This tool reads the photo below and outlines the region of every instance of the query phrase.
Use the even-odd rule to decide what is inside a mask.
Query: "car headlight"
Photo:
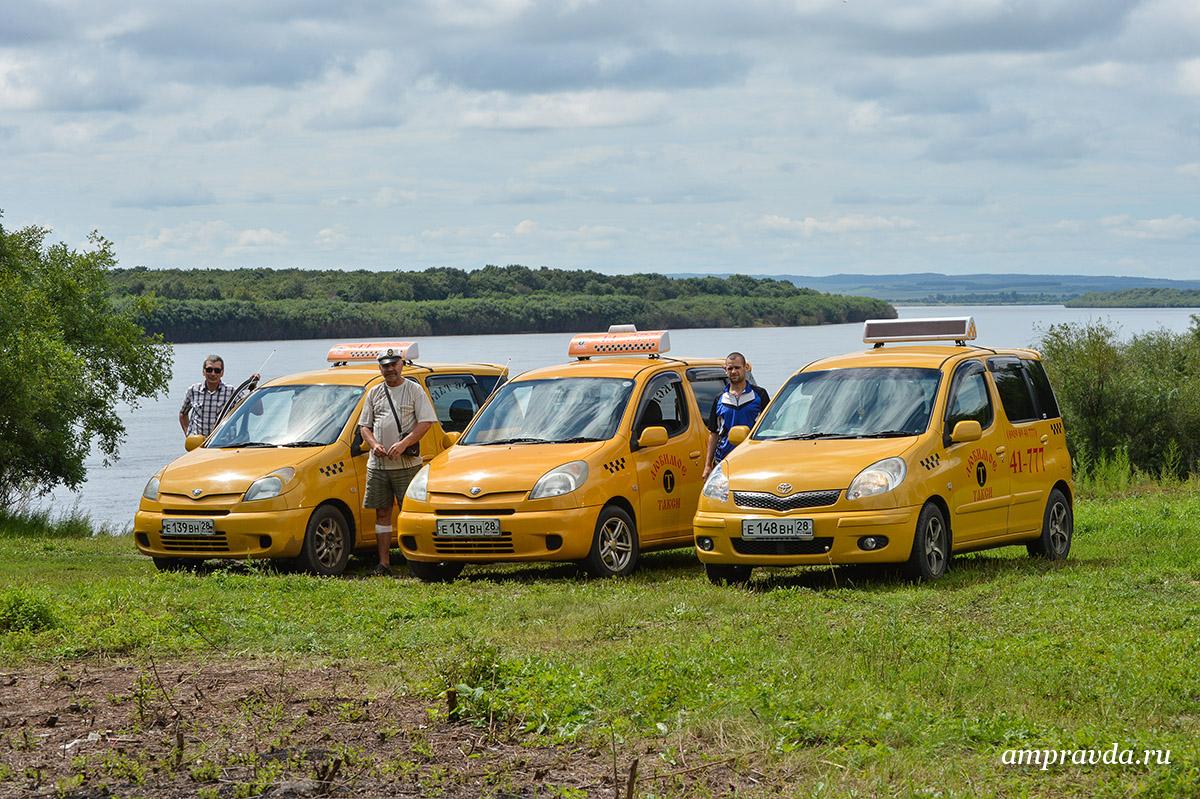
[[[244,496],[244,501],[252,501],[272,498],[280,495],[283,491],[285,485],[292,480],[296,471],[290,467],[285,467],[275,471],[251,484]]]
[[[588,467],[585,461],[573,461],[555,468],[543,475],[535,484],[530,495],[530,499],[554,497],[567,494],[579,488],[586,480],[588,476]]]
[[[711,471],[702,489],[702,495],[720,502],[728,502],[729,488],[729,482],[724,461],[722,461]]]
[[[158,474],[149,479],[143,491],[143,498],[153,501],[157,501],[159,496],[160,478]]]
[[[412,499],[419,502],[428,502],[428,481],[429,467],[425,464],[411,480],[405,492],[405,498]]]
[[[847,499],[852,500],[888,492],[896,488],[905,478],[907,469],[905,461],[898,457],[891,457],[877,462],[864,469],[854,478],[846,492]]]

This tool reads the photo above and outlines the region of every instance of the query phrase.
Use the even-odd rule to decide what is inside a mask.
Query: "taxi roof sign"
[[[864,323],[863,342],[875,344],[876,348],[887,342],[951,341],[962,343],[976,338],[976,327],[972,316],[962,317],[928,318],[877,320],[868,320]]]
[[[386,352],[390,350],[403,361],[412,361],[418,357],[418,346],[416,342],[410,341],[383,341],[377,342],[342,343],[336,345],[330,349],[326,361],[338,363],[375,361]]]
[[[655,357],[670,350],[669,332],[664,330],[652,331],[637,331],[635,325],[612,325],[606,333],[579,334],[571,338],[568,351],[569,356],[584,359],[595,356],[610,355],[637,355],[642,354]]]

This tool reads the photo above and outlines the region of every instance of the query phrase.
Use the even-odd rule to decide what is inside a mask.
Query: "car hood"
[[[792,491],[845,489],[860,471],[879,460],[901,455],[916,444],[918,436],[904,438],[876,439],[836,439],[805,441],[762,441],[748,440],[736,448],[725,461],[731,489],[778,493],[777,488],[780,483],[789,483]]]
[[[571,461],[586,460],[609,442],[585,442],[568,444],[454,445],[436,457],[429,465],[428,488],[431,493],[458,494],[471,497],[480,497],[496,493],[529,492],[540,477],[550,470]]]
[[[198,448],[181,456],[166,467],[160,478],[160,493],[183,495],[196,498],[217,494],[242,494],[256,480],[278,469],[289,466],[297,469],[317,449],[275,448],[238,449]]]

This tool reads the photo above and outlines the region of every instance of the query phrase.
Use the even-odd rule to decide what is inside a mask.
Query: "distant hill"
[[[1112,292],[1090,292],[1070,300],[1065,304],[1071,307],[1081,307],[1085,308],[1098,307],[1148,308],[1161,307],[1200,307],[1200,290],[1194,289],[1166,288],[1138,288]]]
[[[1121,292],[1143,289],[1200,290],[1200,282],[1141,277],[1076,275],[988,274],[949,275],[938,273],[907,273],[886,275],[846,274],[812,276],[783,274],[770,276],[823,292],[869,297],[913,304],[1062,304],[1086,294],[1100,292]]]

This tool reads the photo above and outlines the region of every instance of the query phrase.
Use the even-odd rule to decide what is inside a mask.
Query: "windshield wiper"
[[[513,438],[501,439],[483,442],[478,442],[478,445],[498,445],[517,444],[540,443],[556,443],[551,440],[547,439],[532,437],[517,437]]]
[[[817,433],[806,433],[783,436],[765,440],[803,440],[826,439],[837,439],[852,438],[853,436],[840,433],[819,432]]]
[[[279,445],[267,442],[236,442],[234,443],[222,445],[221,448],[257,448],[276,447]]]
[[[321,447],[326,446],[325,442],[306,440],[299,441],[289,442],[278,446],[287,447]]]
[[[574,443],[593,442],[605,440],[601,438],[584,436],[570,437],[572,438],[557,439],[546,443]]]
[[[866,434],[861,434],[857,437],[864,438],[883,438],[906,437],[919,435],[919,433],[901,430],[891,430],[889,431],[883,431]]]

